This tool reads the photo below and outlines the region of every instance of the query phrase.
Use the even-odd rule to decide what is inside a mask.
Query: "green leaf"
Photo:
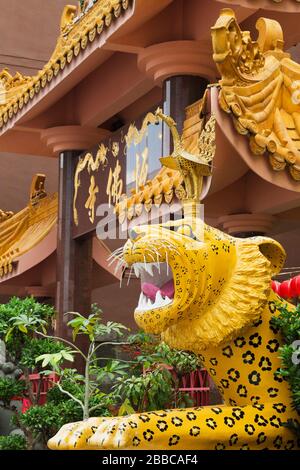
[[[11,334],[14,329],[13,327],[11,328],[7,331],[7,332],[5,336],[5,342],[7,342]]]
[[[18,327],[21,332],[26,333],[28,332],[27,328],[24,326],[26,325],[20,324],[19,327]]]
[[[74,362],[74,358],[73,355],[65,350],[64,350],[62,351],[61,352],[61,353],[65,360],[66,359],[67,361]]]
[[[51,361],[51,355],[49,354],[45,354],[43,355],[42,355],[36,358],[36,363],[42,361],[42,367],[44,367],[50,363]]]

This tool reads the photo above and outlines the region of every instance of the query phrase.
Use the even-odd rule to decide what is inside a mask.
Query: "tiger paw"
[[[134,448],[136,439],[135,432],[138,425],[136,421],[133,417],[114,417],[112,418],[91,418],[85,421],[74,423],[64,425],[56,435],[48,441],[48,447],[53,450],[78,450],[123,449]]]
[[[105,418],[91,418],[87,420],[79,422],[65,424],[58,432],[57,434],[48,441],[48,447],[53,450],[78,450],[86,448],[89,439],[96,431],[99,425],[105,421]]]

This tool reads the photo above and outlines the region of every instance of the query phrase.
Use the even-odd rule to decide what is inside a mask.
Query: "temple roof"
[[[44,187],[45,175],[35,175],[32,183],[28,205],[21,211],[15,214],[0,211],[0,279],[12,273],[17,264],[17,259],[40,243],[55,225],[57,220],[58,202],[57,194],[49,196],[44,192]],[[1,218],[2,213],[5,215]]]
[[[299,0],[259,0],[259,2],[256,0],[239,0],[234,2],[231,0],[217,0],[217,1],[230,4],[230,7],[234,3],[244,7],[253,8],[257,8],[258,6],[262,9],[268,9],[277,11],[299,12],[300,7]]]
[[[93,42],[105,29],[110,28],[116,18],[118,18],[129,6],[130,0],[87,0],[80,3],[81,7],[66,5],[63,11],[61,19],[61,31],[54,51],[51,57],[45,66],[35,76],[25,76],[17,72],[13,77],[6,68],[0,72],[0,129],[4,127],[27,103],[44,90],[51,81],[64,70],[67,64],[69,64],[85,50],[89,42]]]
[[[212,30],[214,59],[221,74],[219,100],[219,104],[224,111],[232,116],[234,126],[239,133],[248,137],[250,148],[255,158],[268,158],[270,164],[274,171],[287,171],[295,181],[300,181],[300,65],[293,61],[288,53],[284,52],[283,32],[279,23],[275,20],[260,18],[256,24],[259,34],[257,41],[252,41],[249,31],[241,31],[233,11],[229,9],[224,9]]]

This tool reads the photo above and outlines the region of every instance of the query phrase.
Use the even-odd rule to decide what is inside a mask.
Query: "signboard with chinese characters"
[[[162,122],[157,122],[152,111],[132,124],[126,126],[119,130],[90,150],[79,156],[74,176],[73,223],[74,221],[73,236],[77,237],[94,231],[101,220],[109,212],[114,218],[114,208],[124,197],[129,196],[136,191],[157,173],[160,167],[159,159],[162,155]]]

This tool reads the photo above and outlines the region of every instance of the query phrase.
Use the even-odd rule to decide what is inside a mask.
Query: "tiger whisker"
[[[129,274],[127,284],[128,287],[131,278],[132,270],[132,265],[131,265]]]

